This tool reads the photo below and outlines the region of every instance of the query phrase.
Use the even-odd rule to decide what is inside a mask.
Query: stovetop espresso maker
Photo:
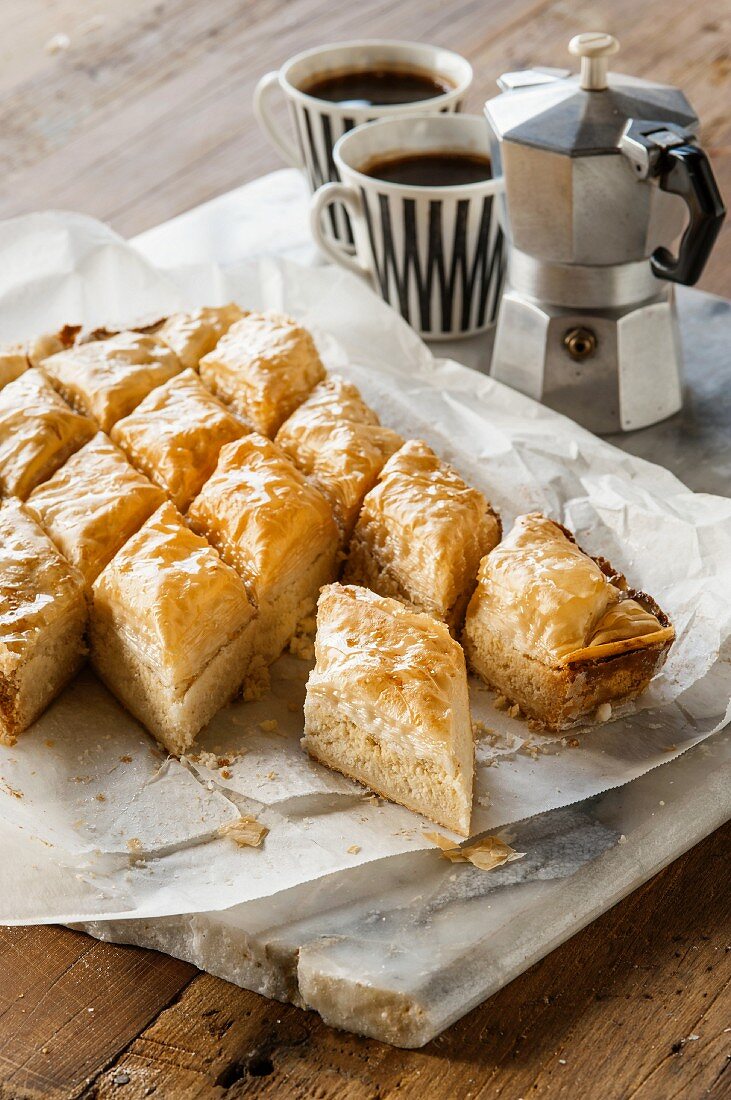
[[[682,402],[680,351],[672,283],[694,284],[699,278],[726,214],[707,157],[694,140],[699,122],[681,90],[607,71],[607,58],[618,50],[618,41],[608,34],[586,33],[572,38],[568,50],[581,58],[581,73],[541,68],[504,74],[497,83],[503,92],[486,103],[495,169],[504,175],[509,254],[507,282],[497,321],[491,375],[562,412],[596,432],[628,430],[652,424],[678,411]]]

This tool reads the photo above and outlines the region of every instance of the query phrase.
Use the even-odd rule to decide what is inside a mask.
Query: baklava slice
[[[316,664],[307,683],[304,747],[312,757],[392,800],[460,834],[469,835],[472,801],[474,753],[464,653],[443,623],[364,588],[334,584],[324,588],[317,607]]]
[[[385,596],[392,596],[441,620],[455,633],[461,626],[469,600],[475,588],[480,561],[501,539],[501,522],[482,492],[469,486],[422,441],[414,440],[407,442],[384,466],[378,484],[366,495],[352,539],[344,578],[346,583],[361,584]]]
[[[510,534],[481,563],[477,586],[467,612],[463,641],[469,663],[484,681],[549,730],[562,730],[590,718],[599,709],[598,719],[609,717],[613,705],[633,698],[643,691],[663,662],[675,635],[667,617],[648,595],[630,590],[624,577],[614,571],[604,559],[591,557],[579,548],[569,530],[540,514],[519,516]]]
[[[187,369],[150,393],[130,415],[117,422],[111,431],[111,437],[124,451],[132,463],[164,490],[181,512],[186,509],[215,468],[221,447],[247,433],[250,429],[207,390],[193,370]]]
[[[242,577],[251,600],[258,610],[257,655],[266,665],[276,659],[292,639],[299,624],[314,612],[320,586],[334,579],[338,554],[338,534],[329,503],[274,443],[256,433],[222,447],[217,468],[187,512],[190,525],[213,544]]]
[[[357,388],[338,376],[331,376],[316,387],[304,403],[290,416],[277,433],[276,441],[296,464],[320,489],[330,502],[344,541],[349,538],[366,494],[373,486],[384,464],[404,443],[396,432],[381,426],[377,415],[363,400]]]
[[[40,370],[34,368],[26,371],[0,391],[0,493],[25,499],[34,488],[53,474],[68,458],[95,434],[95,425],[90,419],[74,411],[55,391]]]
[[[71,345],[78,331],[78,328],[67,326],[55,334],[44,334],[27,341],[0,346],[0,389],[30,368],[39,365],[46,358]]]
[[[130,464],[124,454],[100,431],[75,454],[48,480],[30,494],[27,505],[68,561],[78,568],[89,587],[115,554],[165,500],[163,492]]]
[[[175,314],[166,319],[156,331],[156,335],[173,350],[184,367],[196,369],[202,357],[213,350],[221,338],[235,322],[243,318],[244,313],[234,302],[220,307],[203,307],[184,313]]]
[[[212,392],[248,419],[261,434],[273,438],[280,426],[304,400],[316,384],[324,378],[325,371],[310,333],[289,317],[276,313],[250,313],[232,326],[213,351],[201,359],[199,366],[200,376]]]
[[[94,583],[91,619],[91,658],[95,669],[110,689],[170,753],[180,755],[190,747],[201,728],[240,690],[248,671],[252,648],[254,615],[241,580],[206,541],[190,531],[174,506],[167,501],[118,552]]]
[[[80,343],[43,361],[43,371],[60,394],[75,408],[93,418],[98,426],[107,433],[117,421],[131,412],[149,392],[181,371],[183,366],[173,351],[155,336],[134,332],[123,332],[105,339]]]
[[[25,507],[17,501],[8,500],[0,504],[0,741],[9,745],[35,720],[75,674],[85,657],[84,635],[87,619],[87,606],[83,577],[64,558]]]

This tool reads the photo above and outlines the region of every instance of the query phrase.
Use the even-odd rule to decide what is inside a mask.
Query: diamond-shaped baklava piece
[[[603,558],[594,559],[582,551],[566,528],[537,513],[519,517],[509,535],[481,562],[477,587],[469,605],[464,632],[464,644],[469,663],[484,681],[549,729],[561,730],[588,718],[604,704],[609,715],[612,705],[639,695],[662,663],[675,635],[667,617],[649,596],[629,590],[625,578],[614,571]]]
[[[443,623],[363,588],[334,584],[323,589],[317,608],[316,665],[307,682],[304,747],[315,759],[363,784],[372,790],[464,836],[470,832],[474,754],[464,653]]]
[[[31,367],[38,366],[46,358],[70,346],[79,330],[75,327],[66,326],[55,334],[44,334],[23,342],[3,345],[0,349],[0,388],[19,376]]]
[[[501,522],[482,493],[468,485],[422,441],[414,440],[407,442],[384,466],[378,483],[365,498],[352,539],[345,575],[346,582],[365,585],[382,595],[395,597],[446,622],[453,632],[460,628],[469,599],[474,589],[481,558],[498,543],[501,533]]]
[[[68,457],[90,439],[96,430],[94,424],[90,419],[75,412],[56,392],[38,369],[30,369],[0,390],[0,492],[25,499],[33,488],[48,478],[65,462]]]
[[[110,433],[113,440],[124,450],[131,462],[164,490],[182,512],[186,509],[215,468],[221,447],[245,434],[250,429],[207,390],[193,370],[186,370],[150,393],[130,415],[117,422]]]
[[[199,369],[201,377],[210,390],[250,420],[258,432],[272,438],[286,418],[300,405],[316,384],[324,378],[325,372],[311,334],[290,318],[276,313],[250,313],[232,326],[213,351],[200,360]]]
[[[80,570],[89,586],[114,555],[164,501],[163,492],[129,464],[124,454],[100,431],[52,476],[29,496],[27,505],[67,559]]]
[[[78,670],[85,656],[84,635],[87,619],[87,607],[82,576],[63,557],[29,512],[19,502],[7,500],[0,505],[0,741],[9,745],[38,717]]]
[[[292,638],[299,623],[313,613],[320,587],[334,578],[338,553],[338,533],[328,502],[274,443],[255,433],[222,448],[217,468],[189,509],[188,519],[193,529],[206,536],[243,578],[250,598],[258,610],[257,653],[266,664],[276,659]]]
[[[43,370],[53,385],[71,405],[94,419],[100,428],[108,433],[116,421],[129,414],[151,390],[181,371],[182,365],[173,351],[155,336],[132,332],[123,332],[105,339],[78,344],[43,361]]]
[[[172,348],[185,368],[197,368],[201,358],[213,350],[221,338],[233,324],[244,316],[244,312],[236,304],[230,303],[221,307],[202,307],[186,313],[180,313],[170,316],[154,334]]]
[[[170,752],[179,756],[190,747],[200,729],[239,691],[248,673],[253,641],[254,613],[240,579],[205,540],[191,532],[173,505],[167,502],[151,517],[110,562],[94,584],[91,620],[91,656],[93,665],[108,687]]]
[[[316,387],[307,399],[280,428],[276,440],[295,463],[321,490],[332,505],[335,517],[344,539],[348,539],[357,518],[365,495],[373,486],[384,464],[390,456],[402,446],[403,440],[396,432],[381,426],[377,415],[362,399],[356,387],[337,376],[331,376]]]

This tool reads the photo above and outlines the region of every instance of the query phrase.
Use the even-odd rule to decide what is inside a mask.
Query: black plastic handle
[[[705,151],[693,145],[686,144],[668,148],[664,151],[659,163],[659,186],[662,190],[681,196],[688,207],[689,221],[680,243],[677,258],[665,247],[657,248],[651,258],[651,266],[654,274],[659,278],[693,286],[700,277],[720,230],[726,211]]]

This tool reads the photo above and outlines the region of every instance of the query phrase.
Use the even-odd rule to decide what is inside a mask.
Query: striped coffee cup
[[[343,136],[335,145],[334,160],[342,182],[323,185],[311,201],[311,228],[317,244],[331,259],[370,281],[377,291],[426,339],[442,339],[474,335],[490,327],[496,318],[505,270],[505,242],[498,218],[496,197],[502,190],[502,178],[489,178],[476,183],[441,186],[415,186],[383,181],[361,170],[375,161],[411,153],[452,152],[490,157],[488,129],[482,116],[448,115],[424,116],[416,118],[386,120],[360,127]],[[349,211],[354,235],[355,255],[332,240],[323,227],[324,218],[333,203],[342,203]]]
[[[461,55],[436,46],[393,40],[361,40],[323,46],[302,52],[286,62],[280,70],[268,73],[259,80],[254,95],[254,111],[263,130],[286,163],[303,170],[313,192],[325,183],[339,180],[333,156],[334,145],[341,136],[363,123],[381,119],[436,112],[452,113],[459,110],[472,79],[472,67]],[[345,72],[398,68],[422,73],[435,78],[447,89],[444,93],[419,102],[385,105],[358,106],[319,99],[303,90],[315,79]],[[352,249],[353,237],[347,214],[341,206],[335,205],[328,211],[326,234]],[[293,127],[294,139],[280,126],[273,112],[274,99],[281,95],[287,101]]]

